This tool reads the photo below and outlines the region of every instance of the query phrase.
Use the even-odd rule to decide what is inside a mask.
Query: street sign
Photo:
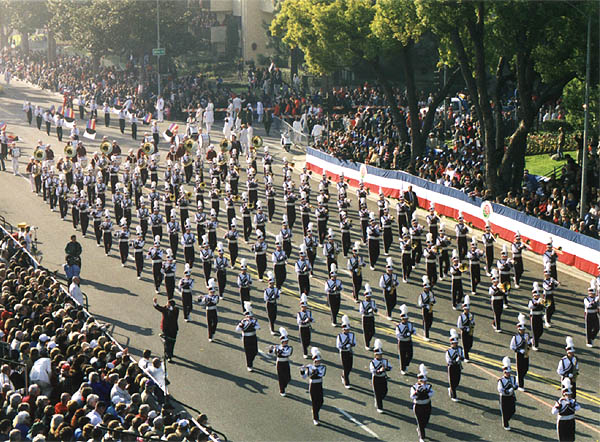
[[[165,49],[166,48],[153,48],[152,51],[152,55],[155,56],[164,56],[166,52]]]

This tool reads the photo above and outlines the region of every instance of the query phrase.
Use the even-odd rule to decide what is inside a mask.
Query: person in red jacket
[[[165,306],[158,305],[157,298],[153,298],[153,304],[155,309],[162,313],[161,325],[162,337],[164,341],[165,356],[169,362],[172,362],[174,348],[178,331],[178,322],[179,310],[175,303],[175,299],[170,299]]]

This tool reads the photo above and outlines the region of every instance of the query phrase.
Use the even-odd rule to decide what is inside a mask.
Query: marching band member
[[[227,225],[230,225],[232,220],[235,218],[235,204],[234,199],[231,193],[231,188],[229,183],[226,183],[225,187],[226,191],[224,198],[225,208],[226,206]]]
[[[204,203],[201,201],[197,201],[197,211],[194,216],[196,224],[196,234],[199,247],[202,245],[202,239],[206,232],[206,227],[207,219],[206,215],[203,210],[204,208]]]
[[[375,314],[378,310],[375,301],[372,300],[372,291],[370,285],[365,283],[364,293],[365,299],[359,303],[359,309],[362,319],[362,326],[365,343],[365,350],[371,350],[370,343],[375,333]]]
[[[516,402],[515,392],[517,385],[515,378],[511,373],[511,364],[509,356],[503,358],[502,363],[503,376],[498,381],[497,388],[500,398],[500,406],[503,424],[503,428],[508,431],[511,430],[509,422],[515,412]]]
[[[183,312],[185,322],[189,322],[189,316],[192,311],[192,292],[194,285],[194,281],[191,277],[191,270],[189,264],[186,263],[184,270],[184,277],[180,279],[178,285],[178,289],[182,298]]]
[[[470,312],[470,299],[469,295],[466,295],[462,304],[463,312],[458,318],[457,323],[457,327],[461,332],[461,338],[463,343],[464,357],[464,362],[470,362],[469,353],[473,345],[473,338],[475,326],[474,314]]]
[[[286,206],[286,213],[287,219],[289,223],[290,229],[292,229],[294,225],[296,218],[296,211],[297,197],[294,192],[292,188],[288,188],[287,192],[284,195],[284,199]]]
[[[326,367],[322,363],[322,359],[321,354],[318,348],[312,346],[311,352],[313,363],[309,365],[303,365],[300,369],[300,373],[303,379],[309,379],[309,392],[311,397],[313,418],[313,424],[316,426],[320,425],[319,418],[319,412],[323,404],[323,379],[326,373]]]
[[[175,209],[171,209],[170,214],[170,220],[167,224],[167,233],[169,237],[170,250],[171,250],[174,258],[176,261],[178,248],[179,240],[179,233],[181,229],[179,223],[176,219],[176,213]]]
[[[575,399],[572,388],[572,382],[567,377],[561,382],[562,386],[562,395],[556,402],[552,409],[552,414],[557,415],[557,433],[559,441],[574,441],[576,432],[575,416],[575,412],[581,408],[579,404]]]
[[[223,243],[219,242],[218,241],[216,251],[217,251],[217,255],[214,260],[217,277],[219,296],[222,300],[226,285],[226,270],[229,265],[228,259],[224,255]]]
[[[573,339],[571,336],[566,336],[566,345],[565,349],[567,354],[561,358],[558,364],[557,372],[560,377],[561,375],[561,382],[568,378],[571,382],[573,400],[574,398],[575,400],[577,391],[576,386],[576,382],[579,371],[579,366],[577,358],[575,356],[575,349]]]
[[[407,230],[410,226],[410,220],[409,222],[410,214],[410,207],[405,203],[404,197],[402,193],[400,193],[398,202],[396,208],[399,235],[403,234],[405,227]]]
[[[383,234],[384,253],[387,257],[389,254],[389,250],[392,244],[393,240],[393,236],[392,227],[393,219],[390,215],[387,200],[386,205],[383,210],[383,214],[380,218],[380,223]]]
[[[451,347],[446,351],[446,361],[448,368],[448,376],[449,386],[448,390],[451,401],[458,402],[457,391],[460,381],[462,368],[462,362],[464,359],[464,353],[462,348],[458,344],[458,335],[455,329],[450,329],[450,343]]]
[[[362,239],[363,244],[367,244],[367,229],[369,225],[369,217],[370,213],[367,206],[366,198],[362,198],[364,199],[359,200],[359,209],[358,214],[361,225]]]
[[[351,273],[352,279],[353,293],[353,297],[355,302],[359,302],[359,293],[361,289],[363,280],[362,273],[362,268],[366,266],[364,259],[360,257],[358,253],[360,249],[360,242],[356,241],[352,249],[352,256],[348,260],[347,264],[347,268]]]
[[[413,267],[412,254],[413,249],[409,231],[405,226],[403,229],[400,239],[399,244],[401,252],[402,268],[402,278],[403,283],[407,283],[411,272]]]
[[[557,270],[557,265],[558,255],[557,250],[560,251],[560,249],[555,249],[553,246],[553,242],[551,236],[547,242],[547,248],[543,255],[543,260],[544,268],[549,267],[550,269],[550,276],[558,281]]]
[[[242,338],[244,350],[246,358],[247,371],[252,372],[253,370],[253,363],[258,351],[258,343],[256,333],[256,331],[260,329],[258,322],[254,317],[252,310],[252,305],[250,301],[244,301],[244,318],[239,323],[236,328],[236,331],[242,333]]]
[[[327,241],[323,243],[323,256],[326,258],[327,268],[330,269],[332,264],[335,264],[337,268],[337,256],[339,253],[339,247],[338,243],[334,241],[334,233],[332,228],[328,229]]]
[[[464,223],[464,218],[462,212],[459,212],[458,223],[455,227],[458,252],[459,256],[459,261],[462,263],[466,256],[468,250],[467,243],[467,235],[469,231],[468,227]]]
[[[275,275],[276,286],[279,291],[284,284],[287,275],[286,271],[287,257],[288,259],[286,252],[282,248],[282,235],[278,234],[275,238],[275,244],[276,248],[272,255],[273,271]]]
[[[291,258],[292,250],[292,236],[293,236],[291,228],[288,225],[287,215],[283,215],[282,224],[282,229],[280,230],[280,234],[282,238],[282,247],[288,259]]]
[[[345,211],[340,211],[340,223],[339,223],[342,239],[342,248],[343,256],[347,257],[350,249],[351,243],[351,236],[350,232],[352,227],[352,224]]]
[[[143,250],[145,244],[144,237],[142,233],[142,228],[138,225],[136,229],[137,238],[131,242],[131,247],[134,251],[134,259],[136,268],[137,278],[138,280],[141,279],[141,275],[143,270],[144,261]]]
[[[223,238],[228,240],[228,250],[230,255],[231,261],[231,267],[234,268],[237,260],[238,254],[238,240],[239,234],[236,228],[237,222],[235,218],[231,220],[230,228]]]
[[[104,221],[100,227],[102,231],[103,242],[105,251],[105,255],[108,256],[110,252],[112,245],[113,228],[113,224],[111,220],[110,213],[107,208],[104,212]]]
[[[267,261],[266,260],[267,245],[264,239],[264,233],[259,229],[256,230],[257,240],[254,245],[252,245],[251,249],[255,254],[255,258],[257,269],[258,279],[263,280],[264,274],[266,270]]]
[[[289,359],[293,352],[293,348],[289,344],[289,338],[286,330],[284,327],[280,327],[279,329],[281,345],[272,345],[269,350],[269,353],[276,355],[276,366],[278,378],[280,394],[283,397],[287,396],[285,391],[291,379],[290,364]]]
[[[307,232],[306,231],[310,222],[311,207],[308,201],[308,195],[306,191],[301,191],[300,196],[301,196],[300,201],[300,208],[302,224],[302,228],[303,232]]]
[[[341,378],[343,384],[346,389],[351,388],[349,377],[353,366],[353,348],[356,344],[355,334],[350,331],[350,321],[348,316],[344,315],[342,318],[342,332],[337,335],[336,342],[336,346],[340,353],[341,360],[343,371]]]
[[[127,220],[123,217],[120,222],[121,230],[115,233],[115,235],[118,240],[120,256],[122,267],[125,267],[129,254],[129,246],[130,234],[129,229],[127,225]]]
[[[437,269],[438,256],[436,248],[433,237],[432,233],[426,233],[426,246],[423,252],[423,254],[425,257],[426,273],[430,281],[432,287],[435,287],[438,278]]]
[[[510,286],[511,276],[514,266],[512,260],[508,258],[507,248],[504,244],[501,253],[501,259],[497,261],[497,268],[499,272],[500,278],[500,283],[503,287],[503,295],[504,303],[503,307],[508,309],[508,297],[510,290]]]
[[[243,191],[242,196],[242,203],[240,207],[240,211],[242,216],[243,224],[243,233],[245,242],[248,243],[250,237],[253,230],[251,215],[251,209],[249,203],[248,205],[247,193]]]
[[[206,284],[208,284],[209,279],[211,278],[212,266],[214,258],[213,252],[209,246],[208,235],[205,234],[203,238],[202,248],[200,251],[200,259],[203,264],[203,270]]]
[[[492,269],[492,284],[488,291],[490,298],[491,306],[494,318],[492,322],[492,325],[496,333],[501,333],[501,317],[504,307],[505,291],[499,286],[499,282],[498,273],[497,269]]]
[[[440,280],[442,280],[449,274],[450,266],[450,260],[451,240],[445,233],[445,224],[441,223],[439,227],[438,237],[435,243],[436,243],[437,249],[439,253],[439,272]]]
[[[532,299],[529,301],[528,306],[530,313],[530,322],[532,334],[532,343],[533,341],[532,349],[538,352],[540,340],[544,330],[543,323],[543,317],[545,310],[544,302],[540,297],[540,291],[539,284],[537,281],[533,283],[532,295]]]
[[[299,293],[309,295],[310,293],[310,273],[312,269],[310,262],[306,256],[306,246],[304,243],[300,245],[299,258],[295,265],[295,270],[297,274],[298,280],[299,289]]]
[[[555,303],[554,296],[553,292],[560,284],[555,278],[551,276],[552,272],[551,267],[547,266],[544,270],[544,279],[542,283],[544,303],[546,307],[544,321],[544,326],[549,329],[552,325],[551,320],[553,315],[555,311]]]
[[[263,238],[266,234],[266,229],[267,217],[263,212],[262,201],[257,201],[256,206],[257,212],[254,217],[254,223],[257,229],[261,231],[263,235]]]
[[[308,308],[308,299],[307,295],[303,293],[300,297],[300,310],[296,316],[296,321],[298,325],[299,329],[300,341],[302,345],[303,349],[303,355],[304,359],[308,359],[308,349],[310,345],[311,337],[311,323],[314,322],[311,311]]]
[[[592,279],[589,286],[587,295],[584,299],[585,317],[586,341],[586,346],[591,348],[593,345],[593,340],[597,337],[599,330],[600,296],[599,289],[594,279]]]
[[[424,340],[429,343],[430,340],[429,335],[429,331],[432,325],[433,321],[433,306],[436,302],[434,294],[432,290],[427,276],[422,276],[423,284],[423,290],[419,296],[418,301],[418,306],[422,309],[422,313],[424,336]]]
[[[401,367],[400,373],[404,375],[407,374],[408,367],[413,357],[413,348],[412,335],[417,333],[412,323],[409,321],[406,304],[403,304],[400,308],[400,317],[401,321],[397,324],[395,332],[398,343],[398,351]]]
[[[168,299],[173,298],[175,287],[176,261],[175,263],[173,255],[171,249],[166,249],[166,260],[162,264],[161,271],[164,277],[165,286]]]
[[[250,288],[253,282],[251,276],[247,272],[247,259],[243,258],[240,263],[240,267],[241,273],[238,275],[237,284],[240,291],[240,297],[242,308],[243,310],[245,302],[250,301]]]
[[[206,310],[207,327],[208,335],[208,341],[212,343],[215,332],[216,333],[218,323],[217,306],[220,298],[215,292],[215,281],[211,278],[208,283],[208,294],[201,297],[198,303],[202,306],[205,306]]]
[[[312,235],[313,227],[313,222],[309,222],[303,240],[304,245],[306,246],[306,250],[307,256],[311,265],[311,277],[313,274],[314,264],[316,257],[316,251],[318,243],[316,238]]]
[[[327,226],[328,218],[329,216],[327,207],[324,206],[324,199],[322,195],[318,195],[317,198],[318,207],[315,210],[315,218],[317,219],[318,231],[318,235],[319,245],[324,245],[326,235],[328,231]]]
[[[150,216],[152,236],[154,237],[158,236],[161,241],[163,232],[162,226],[164,223],[163,215],[159,213],[159,206],[158,201],[155,201],[153,212],[154,213]]]
[[[512,338],[510,344],[510,349],[516,352],[516,357],[518,388],[521,391],[525,391],[524,384],[525,377],[528,371],[529,365],[529,352],[532,342],[530,335],[526,331],[526,318],[523,313],[519,313],[518,317],[517,330],[518,332]]]
[[[426,217],[426,221],[428,225],[429,229],[429,233],[431,233],[434,243],[437,242],[438,234],[438,228],[441,221],[439,217],[435,212],[435,203],[431,202],[429,210],[429,213]]]
[[[191,231],[191,223],[189,217],[185,222],[185,232],[181,238],[181,243],[183,247],[184,251],[184,259],[187,264],[192,268],[194,264],[195,259],[195,255],[194,244],[196,240],[194,235]]]
[[[330,308],[332,323],[332,327],[337,327],[337,316],[339,312],[341,300],[341,292],[343,288],[341,280],[337,279],[337,266],[333,263],[330,268],[329,277],[325,284],[325,291],[327,298],[328,304]]]
[[[491,232],[491,226],[489,221],[486,221],[485,231],[482,237],[482,242],[485,248],[486,266],[486,273],[488,277],[491,276],[491,271],[493,267],[494,257],[494,242],[496,242],[495,236]]]
[[[215,250],[217,243],[217,238],[216,233],[218,226],[217,216],[215,210],[211,208],[210,213],[210,218],[206,222],[206,229],[208,237],[208,242],[211,250]]]
[[[101,228],[103,212],[102,207],[102,201],[97,197],[95,208],[92,209],[91,214],[93,221],[93,226],[97,247],[101,247],[102,235],[102,230]],[[59,201],[60,204],[60,198]]]
[[[141,235],[145,240],[148,230],[150,214],[148,209],[145,205],[145,198],[140,196],[140,206],[137,210],[137,216],[139,221],[139,225],[141,229]]]
[[[464,296],[462,281],[462,272],[460,266],[459,255],[457,250],[452,250],[452,265],[450,269],[451,278],[452,278],[451,290],[452,306],[453,310],[457,310],[458,303],[460,303]]]
[[[83,189],[80,192],[80,197],[77,203],[80,219],[82,233],[85,237],[89,224],[89,205],[87,199],[86,193]]]
[[[423,252],[422,241],[424,232],[423,231],[423,227],[418,223],[418,219],[416,211],[411,215],[411,227],[409,230],[412,247],[412,267],[415,268],[420,262]]]
[[[373,212],[369,212],[369,219],[370,223],[367,229],[368,250],[369,254],[370,269],[374,270],[380,251],[379,238],[381,235],[379,226],[378,226]]]
[[[160,247],[160,235],[154,236],[154,241],[153,245],[149,250],[147,254],[147,258],[151,260],[152,264],[152,269],[153,277],[155,288],[155,293],[159,293],[159,288],[162,283],[163,279],[162,269],[163,257],[163,251]]]
[[[267,275],[268,285],[263,294],[264,300],[266,305],[266,309],[270,327],[270,331],[272,335],[276,335],[275,328],[275,323],[277,316],[277,302],[280,297],[280,291],[278,287],[276,287],[273,272],[269,271],[268,270]]]
[[[383,358],[382,344],[380,339],[376,339],[374,346],[374,359],[371,360],[369,367],[372,377],[372,385],[374,393],[376,409],[378,413],[383,413],[383,401],[387,395],[388,391],[387,381],[388,377],[387,372],[391,371],[392,367],[389,363],[387,359]]]
[[[379,284],[380,288],[382,288],[386,305],[387,319],[392,321],[392,312],[397,303],[397,297],[396,288],[399,284],[398,276],[393,271],[393,261],[391,257],[387,257],[386,260],[386,272],[380,277]]]
[[[471,293],[473,296],[477,294],[477,287],[481,280],[481,266],[480,262],[484,254],[481,250],[477,249],[477,239],[474,235],[471,240],[471,248],[466,256],[469,261],[471,281]]]
[[[419,437],[419,442],[424,442],[425,436],[425,429],[429,421],[431,413],[431,397],[435,394],[431,386],[427,381],[427,371],[424,364],[420,364],[419,368],[419,372],[417,376],[417,382],[411,388],[410,393],[410,397],[413,401],[413,410],[417,423],[417,430]]]
[[[79,215],[79,208],[78,204],[79,198],[79,191],[76,185],[74,183],[71,188],[73,195],[69,201],[71,205],[71,209],[72,223],[74,229],[77,229],[80,220]],[[51,199],[51,208],[53,209],[54,207]],[[54,196],[55,192],[51,191],[51,195]]]
[[[522,242],[520,233],[517,231],[515,234],[514,240],[511,246],[512,255],[512,259],[514,264],[515,274],[514,278],[515,284],[515,288],[519,288],[520,281],[522,276],[524,272],[523,260],[522,255],[522,251],[528,249],[532,249],[528,245]]]

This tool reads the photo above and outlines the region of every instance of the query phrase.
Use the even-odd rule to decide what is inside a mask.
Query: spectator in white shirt
[[[127,383],[127,379],[122,378],[112,387],[111,391],[110,396],[112,403],[116,405],[116,404],[120,402],[124,403],[128,406],[132,402],[130,394],[126,391]]]
[[[74,300],[80,305],[84,306],[84,300],[82,292],[80,288],[80,278],[77,276],[75,276],[69,288],[69,293]]]
[[[90,423],[94,426],[98,425],[98,424],[102,423],[104,413],[106,409],[106,404],[103,402],[98,400],[96,403],[94,410],[90,412],[85,416],[90,419]]]

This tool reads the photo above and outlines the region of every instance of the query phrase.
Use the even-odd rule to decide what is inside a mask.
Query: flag
[[[145,117],[143,119],[143,123],[144,125],[148,125],[150,124],[152,119],[152,115],[151,113],[147,113]]]
[[[178,130],[178,126],[176,123],[172,123],[165,132],[166,135],[170,138],[174,136],[177,132]]]
[[[64,127],[66,127],[68,129],[72,129],[74,124],[74,121],[66,121],[65,119],[64,123]]]
[[[113,107],[118,110],[120,110],[122,108],[122,104],[121,103],[120,98],[117,98],[115,101],[114,105]]]
[[[57,109],[57,114],[62,116],[63,114],[63,106],[61,105],[59,105]]]
[[[85,131],[83,135],[84,137],[89,139],[94,140],[96,136],[96,120],[94,119],[89,119]]]
[[[67,108],[64,115],[65,119],[67,122],[71,122],[74,121],[75,117],[75,116],[74,112],[72,108]]]

